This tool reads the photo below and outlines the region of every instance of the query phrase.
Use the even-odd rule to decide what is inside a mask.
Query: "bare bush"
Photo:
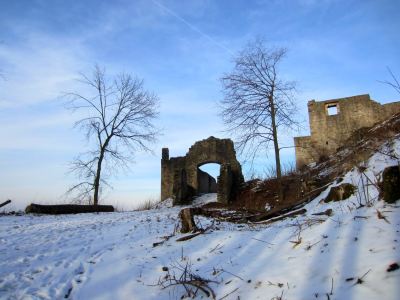
[[[159,279],[157,285],[161,286],[164,289],[172,287],[181,286],[184,288],[185,292],[180,299],[187,298],[195,298],[198,294],[199,291],[203,293],[208,297],[215,299],[216,297],[215,293],[209,284],[212,283],[218,283],[218,282],[206,279],[194,273],[191,269],[191,265],[188,261],[184,266],[183,266],[178,263],[172,266],[172,269],[168,268],[165,268],[166,272],[166,275]]]
[[[144,211],[152,209],[159,203],[160,203],[160,199],[148,198],[137,205],[134,210],[137,211]]]

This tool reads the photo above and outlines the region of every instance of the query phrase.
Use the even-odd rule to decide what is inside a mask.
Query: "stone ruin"
[[[212,136],[208,138],[197,142],[191,146],[185,157],[169,157],[169,148],[162,148],[161,171],[161,200],[172,197],[174,205],[190,203],[195,196],[205,193],[213,193],[217,192],[217,201],[226,204],[230,202],[235,196],[240,185],[244,180],[242,173],[241,166],[237,159],[232,140],[228,139],[219,139]],[[217,181],[207,173],[198,168],[206,163],[215,163],[220,164],[220,174]]]
[[[296,157],[296,168],[298,169],[305,165],[322,160],[324,156],[326,157],[336,152],[339,147],[343,146],[346,141],[355,131],[364,127],[371,127],[376,123],[387,119],[394,114],[400,111],[400,102],[395,102],[382,105],[370,99],[369,94],[361,95],[337,99],[333,99],[319,102],[312,100],[308,102],[308,110],[311,136],[294,137]]]

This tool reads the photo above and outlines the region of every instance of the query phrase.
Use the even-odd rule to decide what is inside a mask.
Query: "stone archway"
[[[171,196],[174,200],[174,204],[190,203],[194,195],[198,195],[202,190],[202,183],[207,180],[210,180],[209,175],[199,170],[199,166],[208,163],[215,163],[220,164],[220,174],[217,185],[218,201],[220,202],[227,203],[232,200],[235,195],[240,184],[244,181],[240,163],[237,161],[233,143],[230,139],[220,139],[212,137],[195,143],[184,157],[179,157],[169,158],[169,152],[168,148],[162,148],[161,173],[161,201]]]

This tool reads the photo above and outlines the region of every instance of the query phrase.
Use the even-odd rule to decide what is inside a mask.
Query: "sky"
[[[83,88],[78,81],[80,73],[90,74],[95,64],[103,66],[109,76],[127,72],[144,79],[145,88],[157,94],[160,100],[160,116],[156,123],[162,134],[152,147],[153,153],[136,153],[129,169],[117,173],[111,180],[113,188],[104,193],[101,202],[114,205],[121,209],[131,209],[144,200],[160,198],[160,169],[161,147],[169,147],[171,157],[184,155],[194,142],[212,136],[223,138],[229,137],[218,115],[218,101],[222,99],[220,77],[233,69],[232,59],[252,38],[262,37],[270,47],[286,47],[289,51],[279,67],[283,79],[297,81],[296,101],[299,119],[304,122],[301,131],[281,133],[280,140],[282,146],[293,146],[293,136],[308,135],[307,102],[312,99],[323,100],[369,93],[374,100],[384,103],[400,100],[400,95],[379,81],[390,79],[387,67],[400,77],[400,38],[400,4],[398,0],[363,1],[319,0],[230,0],[116,0],[112,1],[88,0],[77,1],[55,0],[0,0],[0,135],[0,203],[10,198],[14,209],[21,209],[29,203],[60,203],[68,201],[64,193],[75,181],[73,175],[68,173],[70,162],[81,152],[88,150],[90,146],[74,124],[81,116],[66,109],[63,94]],[[256,159],[256,170],[251,170],[247,163],[243,167],[246,177],[265,174],[274,162],[273,151]],[[293,148],[282,150],[283,163],[289,167],[295,160]],[[211,173],[219,173],[211,167]]]

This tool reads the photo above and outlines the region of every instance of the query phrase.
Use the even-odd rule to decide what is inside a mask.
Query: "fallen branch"
[[[199,231],[201,232],[198,232],[193,234],[187,235],[177,239],[176,241],[179,242],[189,240],[203,233],[204,232]]]
[[[153,243],[153,247],[156,247],[163,244],[165,242],[169,240],[173,235],[170,235],[162,237],[163,239],[162,241]]]
[[[281,212],[272,213],[268,216],[269,215],[265,215],[261,217],[257,217],[258,221],[254,222],[254,223],[261,224],[266,224],[274,222],[285,219],[286,218],[292,217],[303,214],[307,212],[307,210],[303,208],[303,209],[298,210],[282,215],[278,214]]]
[[[0,208],[10,203],[11,203],[11,201],[9,198],[8,200],[0,204]]]
[[[176,241],[185,241],[193,238],[201,234],[203,234],[205,233],[214,226],[214,220],[209,226],[204,229],[203,228],[197,229],[199,231],[193,234],[188,235],[177,239]]]
[[[322,212],[316,213],[311,214],[317,216],[324,215],[328,216],[328,217],[332,215],[333,211],[333,210],[329,208],[329,209],[326,210]]]

